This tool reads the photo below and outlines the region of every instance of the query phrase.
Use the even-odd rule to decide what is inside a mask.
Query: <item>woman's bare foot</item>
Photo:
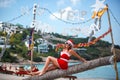
[[[28,73],[32,76],[37,75],[41,73],[41,71],[37,71],[39,72],[34,72]]]
[[[33,76],[33,73],[26,73],[29,75]]]

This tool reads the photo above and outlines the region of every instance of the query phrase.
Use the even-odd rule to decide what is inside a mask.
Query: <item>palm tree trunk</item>
[[[54,80],[52,79],[63,77],[68,75],[82,72],[88,70],[101,66],[108,65],[110,64],[109,60],[111,56],[109,56],[107,57],[100,58],[93,60],[86,62],[88,63],[79,64],[71,66],[66,70],[57,69],[52,71],[50,71],[41,76],[37,76],[39,75],[36,76],[34,76],[24,79],[25,80]],[[120,61],[120,54],[118,54],[117,59],[117,61]]]

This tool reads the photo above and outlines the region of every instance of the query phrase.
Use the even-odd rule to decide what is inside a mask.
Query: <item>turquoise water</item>
[[[75,75],[79,78],[102,78],[110,80],[115,80],[116,77],[114,67],[113,65],[108,65],[106,66],[98,67],[87,71],[76,74],[73,75]],[[120,76],[120,62],[118,63],[117,64],[118,71],[119,73],[119,78]]]
[[[74,74],[73,75],[77,76],[79,78],[103,78],[107,80],[109,79],[110,80],[115,80],[115,76],[116,78],[115,73],[114,66],[112,65],[106,65],[108,66],[103,66],[99,67],[86,71],[80,73]],[[118,62],[117,65],[118,70],[119,74],[119,78],[120,76],[120,62]],[[38,64],[40,65],[36,65],[39,69],[40,70],[43,68],[44,64]],[[71,63],[68,65],[72,65],[77,64],[79,63]],[[26,66],[24,67],[26,68],[30,66],[28,65]]]

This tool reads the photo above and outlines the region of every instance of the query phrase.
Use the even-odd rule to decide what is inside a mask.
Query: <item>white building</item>
[[[15,25],[11,23],[4,22],[0,22],[0,31],[4,32],[3,31],[8,32],[6,33],[11,35],[10,36],[14,33],[18,32],[21,33],[22,33],[22,29],[18,29],[18,26]],[[0,47],[3,48],[4,46],[4,39],[0,37]],[[10,46],[11,45],[6,45],[6,48],[9,48]]]
[[[38,53],[47,53],[49,49],[48,46],[48,44],[46,43],[41,43],[43,44],[39,44],[38,47]]]
[[[0,22],[0,31],[4,31],[3,30],[7,32],[8,33],[12,33],[10,32],[15,33],[17,32],[22,33],[22,29],[18,29],[18,26],[15,25],[10,23],[4,22]]]
[[[4,48],[5,44],[4,46],[4,38],[0,37],[0,48]],[[6,48],[10,48],[11,46],[10,45],[6,45]]]

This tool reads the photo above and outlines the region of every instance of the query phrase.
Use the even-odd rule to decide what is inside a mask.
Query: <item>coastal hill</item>
[[[28,54],[28,49],[25,45],[25,41],[27,36],[30,35],[30,29],[28,28],[23,28],[23,33],[18,33],[14,34],[11,38],[10,36],[9,43],[10,46],[11,44],[11,47],[6,49],[6,50],[2,58],[2,62],[20,62],[28,60],[30,60],[30,56]],[[107,56],[112,55],[111,50],[111,46],[112,44],[106,41],[100,40],[99,41],[95,43],[97,44],[91,45],[88,47],[80,47],[76,49],[76,53],[77,51],[79,55],[80,55],[88,60],[90,60],[98,58]],[[46,40],[49,44],[50,45],[56,45],[58,43],[63,43],[67,40],[69,39],[73,39],[75,43],[75,44],[82,43],[87,43],[88,41],[88,37],[86,38],[81,38],[74,36],[68,36],[70,35],[64,36],[63,35],[56,33],[41,33],[41,31],[37,31],[39,32],[34,32],[34,42],[35,40],[34,46],[36,47],[41,43],[36,42],[36,40],[40,38]],[[39,53],[36,51],[34,51],[33,61],[34,60],[36,62],[41,62],[42,60],[41,56],[42,57],[45,57],[50,56],[59,57],[59,54],[55,54],[59,52],[55,52],[55,47],[54,49],[49,46],[49,51],[44,54]],[[120,53],[120,47],[119,45],[115,45],[115,47],[116,53]],[[2,36],[2,32],[0,32],[0,36]],[[0,53],[2,50],[2,48],[0,48]],[[72,59],[77,59],[74,57],[72,57]],[[92,39],[96,39],[94,36]]]

